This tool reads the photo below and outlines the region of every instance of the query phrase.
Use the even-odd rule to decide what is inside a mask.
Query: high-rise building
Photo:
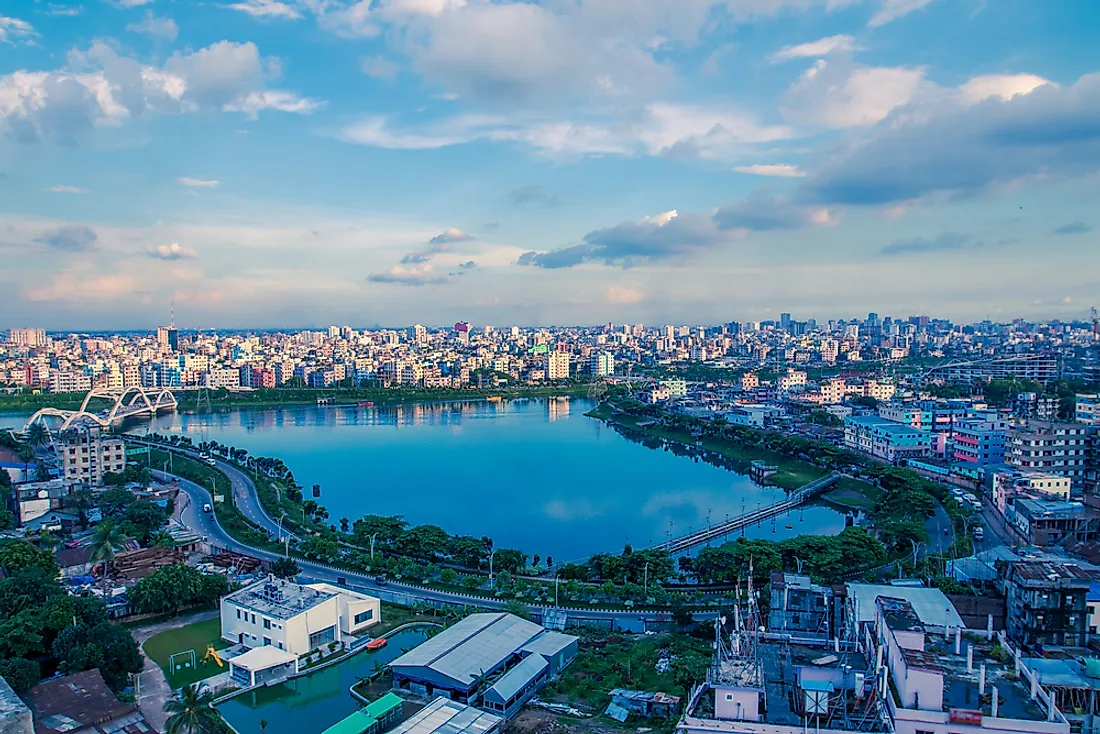
[[[790,313],[781,313],[780,320],[780,328],[784,331],[790,330],[789,329],[792,321]]]
[[[17,347],[32,348],[46,346],[47,342],[44,329],[39,328],[24,328],[20,329],[11,329],[8,333],[8,342]]]
[[[98,426],[66,430],[59,435],[56,447],[61,459],[62,477],[66,482],[79,482],[92,487],[102,486],[104,473],[122,473],[126,467],[125,447],[122,439],[108,434],[102,434]]]
[[[427,331],[425,327],[419,324],[417,324],[408,328],[408,337],[409,341],[419,344],[424,344],[427,340]]]
[[[469,344],[470,330],[470,324],[467,322],[457,322],[454,326],[454,332],[461,343],[465,344]]]
[[[178,351],[179,346],[178,331],[174,326],[167,326],[165,327],[158,327],[157,332],[157,344],[163,347],[167,347],[173,351]]]
[[[570,363],[570,356],[568,352],[555,350],[547,353],[546,363],[547,379],[552,380],[558,380],[569,378]]]
[[[610,353],[601,351],[592,354],[589,365],[589,371],[596,376],[609,376],[614,374],[615,366],[614,356]]]

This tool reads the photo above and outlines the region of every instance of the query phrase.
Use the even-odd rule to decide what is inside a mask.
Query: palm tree
[[[114,560],[116,551],[121,548],[128,539],[114,523],[113,519],[109,518],[99,523],[95,528],[90,545],[91,549],[90,559],[92,562],[101,561],[103,565],[102,582],[102,587],[104,602],[107,602],[106,594],[108,574],[110,567]]]
[[[25,436],[26,441],[33,447],[41,446],[49,443],[51,439],[48,429],[39,422],[34,422],[27,430]]]
[[[265,719],[260,719],[259,723],[261,730],[261,734],[264,734],[269,722]]]
[[[220,713],[211,706],[214,697],[210,690],[198,682],[180,689],[174,698],[165,702],[164,711],[170,715],[165,724],[165,734],[209,734],[218,730],[221,719]]]

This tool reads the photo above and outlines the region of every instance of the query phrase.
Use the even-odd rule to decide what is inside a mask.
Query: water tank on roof
[[[1100,678],[1100,659],[1096,658],[1086,658],[1084,661],[1084,671],[1086,676],[1092,678]]]

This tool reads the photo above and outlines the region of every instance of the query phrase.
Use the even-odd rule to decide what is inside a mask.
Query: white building
[[[1100,395],[1096,394],[1076,394],[1075,399],[1075,418],[1076,422],[1092,425],[1100,424]]]
[[[688,390],[687,382],[682,379],[668,379],[659,381],[660,386],[668,391],[670,398],[677,398],[686,397]]]
[[[589,369],[590,373],[596,376],[609,376],[614,375],[615,367],[615,362],[614,357],[611,353],[601,351],[593,354],[590,359]]]
[[[333,642],[341,642],[350,636],[358,636],[380,621],[380,599],[326,584],[301,585],[270,576],[221,599],[221,627],[223,639],[250,647],[270,646],[299,655]]]
[[[557,380],[568,379],[570,367],[570,356],[568,352],[554,350],[548,353],[546,358],[547,372],[547,379],[552,380]]]

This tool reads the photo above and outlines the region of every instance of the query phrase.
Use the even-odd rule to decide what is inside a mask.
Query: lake
[[[342,516],[353,520],[365,514],[400,515],[413,524],[434,523],[453,533],[492,537],[497,547],[513,547],[559,561],[582,560],[597,552],[619,552],[627,542],[640,549],[783,498],[782,490],[761,487],[745,476],[660,449],[649,448],[584,415],[594,404],[588,399],[533,399],[493,403],[477,401],[370,407],[297,407],[278,409],[244,409],[204,414],[163,414],[147,424],[150,430],[164,434],[176,433],[244,448],[254,455],[283,458],[302,485],[321,484],[321,498],[335,524]],[[746,531],[747,536],[780,539],[803,533],[835,534],[844,528],[843,515],[825,506],[811,506]],[[17,419],[0,417],[0,424],[15,424]]]

